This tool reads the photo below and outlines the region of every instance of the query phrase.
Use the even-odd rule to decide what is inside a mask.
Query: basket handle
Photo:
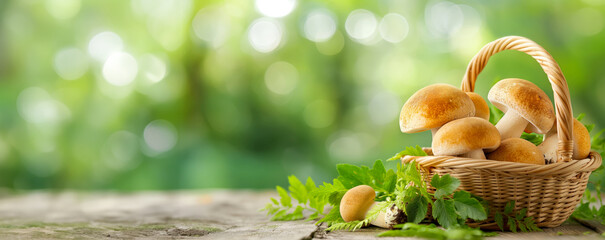
[[[486,45],[473,57],[468,66],[461,87],[464,92],[474,92],[476,78],[486,65],[490,57],[499,52],[506,50],[515,50],[526,53],[535,59],[540,65],[546,74],[553,89],[555,104],[556,122],[559,142],[557,150],[558,156],[557,162],[566,161],[570,161],[573,152],[572,131],[573,117],[569,91],[566,80],[559,66],[550,54],[546,50],[536,43],[526,38],[518,36],[507,36],[496,40]]]

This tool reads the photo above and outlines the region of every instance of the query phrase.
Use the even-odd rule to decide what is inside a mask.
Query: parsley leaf
[[[418,223],[425,219],[427,214],[428,208],[428,202],[425,198],[420,195],[416,195],[408,202],[405,208],[405,212],[407,216],[407,219],[409,222]]]
[[[440,225],[446,228],[454,227],[457,223],[457,216],[454,203],[452,200],[437,199],[433,205],[432,213]]]
[[[485,220],[487,217],[486,211],[481,204],[477,199],[471,197],[470,193],[463,191],[457,191],[453,197],[454,203],[456,210],[462,219],[466,219],[469,218],[475,220]]]
[[[435,194],[435,198],[441,198],[444,196],[449,195],[453,193],[455,189],[457,189],[460,184],[459,180],[455,178],[450,176],[449,174],[442,176],[442,177],[437,174],[435,174],[432,179],[431,181],[431,185],[435,188],[436,188]]]

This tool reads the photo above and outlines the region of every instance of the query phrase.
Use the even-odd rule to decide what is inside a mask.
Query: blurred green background
[[[433,83],[446,83],[459,86],[467,63],[484,44],[506,35],[521,35],[536,41],[549,51],[561,65],[570,87],[575,115],[586,113],[585,123],[595,123],[598,129],[605,127],[605,0],[567,1],[446,1],[396,0],[360,1],[239,0],[212,1],[108,0],[23,0],[0,2],[0,187],[14,189],[113,189],[268,188],[285,183],[289,174],[304,178],[311,176],[318,182],[335,177],[335,163],[367,164],[376,159],[385,159],[409,145],[430,146],[430,133],[404,134],[398,130],[398,113],[405,100],[418,89]],[[520,77],[534,82],[552,96],[546,77],[534,60],[521,53],[508,51],[494,56],[478,80],[477,92],[485,97],[494,81],[508,77]]]

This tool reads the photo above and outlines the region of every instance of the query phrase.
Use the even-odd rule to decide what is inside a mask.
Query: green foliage
[[[426,152],[423,151],[421,146],[416,145],[415,147],[406,147],[405,150],[402,151],[398,153],[392,157],[386,160],[389,161],[400,160],[402,157],[407,155],[412,156],[427,156]]]
[[[604,167],[601,166],[591,173],[597,180],[588,182],[588,186],[582,198],[580,203],[572,215],[574,217],[589,220],[595,220],[605,224],[605,208],[603,208],[602,193],[602,179],[605,174]],[[592,135],[591,140],[591,146],[592,150],[598,152],[602,157],[605,153],[605,135],[603,135],[605,129],[603,129]],[[589,133],[594,131],[594,125],[585,125],[589,131]],[[581,114],[576,118],[580,121],[584,118],[585,114]],[[594,192],[588,191],[593,188]]]
[[[543,141],[543,135],[535,133],[529,133],[523,132],[521,136],[521,138],[526,140],[532,143],[537,146],[541,144]]]
[[[433,204],[433,209],[432,213],[433,217],[437,220],[440,225],[446,228],[450,228],[456,226],[458,222],[457,219],[457,214],[455,209],[455,205],[453,201],[447,201],[443,199],[437,199]]]
[[[422,220],[426,218],[426,216],[428,209],[428,205],[429,201],[425,198],[423,196],[416,194],[418,195],[413,196],[409,202],[405,205],[405,211],[407,218],[408,222],[416,223],[420,223]]]
[[[602,190],[600,185],[595,185],[595,191],[594,196],[587,188],[582,198],[580,203],[572,215],[574,217],[587,220],[596,220],[605,225],[605,210],[601,195],[602,194]]]
[[[435,174],[432,179],[431,184],[436,190],[434,196],[436,200],[433,205],[433,210],[432,215],[443,227],[448,228],[454,227],[464,223],[466,219],[483,220],[487,218],[487,214],[485,209],[478,198],[465,191],[454,191],[460,184],[459,180],[448,175],[440,176]]]
[[[441,198],[444,196],[452,194],[455,189],[457,189],[460,184],[459,180],[450,176],[449,174],[442,177],[438,176],[440,175],[435,174],[432,179],[431,181],[431,185],[436,188],[435,194],[435,198]]]
[[[261,210],[267,211],[267,215],[273,215],[271,220],[295,220],[304,218],[301,210],[309,210],[311,214],[308,219],[314,219],[321,218],[318,223],[324,222],[330,225],[338,223],[344,223],[334,227],[337,228],[357,229],[357,227],[345,224],[340,215],[339,209],[340,201],[348,189],[360,185],[370,185],[377,193],[377,201],[386,200],[387,197],[392,196],[397,182],[397,174],[391,169],[387,170],[381,160],[377,160],[371,169],[365,166],[358,166],[347,164],[338,164],[337,168],[339,175],[332,184],[324,182],[321,186],[316,186],[312,179],[309,177],[304,185],[294,176],[288,176],[289,186],[287,192],[283,187],[277,186],[277,191],[280,197],[280,201],[274,200]],[[324,215],[324,209],[326,205],[332,206],[331,211]],[[295,199],[297,203],[293,204],[291,199]]]
[[[317,219],[323,212],[324,206],[329,202],[329,197],[326,197],[326,192],[330,191],[330,194],[334,192],[338,193],[338,190],[331,184],[327,184],[327,186],[322,186],[323,189],[317,188],[313,180],[309,177],[304,185],[303,185],[301,181],[293,175],[288,177],[289,184],[288,191],[278,185],[276,188],[280,198],[280,202],[273,198],[271,198],[271,203],[269,203],[262,210],[267,211],[268,215],[273,215],[271,220],[281,220],[285,221],[290,220],[296,220],[304,218],[303,214],[303,210],[308,210],[312,212],[308,219]],[[297,200],[296,204],[292,204],[292,199]],[[326,190],[329,188],[333,191]]]
[[[310,219],[321,218],[317,223],[325,223],[329,226],[327,231],[340,230],[356,230],[369,224],[382,211],[394,204],[405,213],[409,222],[414,223],[419,223],[426,219],[429,203],[433,207],[432,215],[444,228],[460,228],[467,219],[482,220],[486,218],[486,210],[478,198],[465,191],[455,191],[460,184],[459,180],[449,175],[440,176],[434,175],[430,184],[437,190],[434,194],[428,193],[428,187],[419,171],[415,162],[404,164],[398,164],[396,172],[391,169],[386,169],[382,161],[377,160],[371,168],[346,164],[336,165],[339,175],[332,184],[324,183],[317,187],[310,178],[304,185],[294,175],[288,178],[290,185],[287,192],[284,188],[278,186],[277,191],[281,200],[273,199],[263,210],[267,211],[268,215],[273,215],[272,220],[294,220],[304,218],[302,211],[306,209],[312,212]],[[340,201],[347,190],[358,185],[369,185],[377,192],[376,200],[381,202],[369,212],[364,220],[345,223],[339,213]],[[328,204],[333,207],[327,214],[323,215],[323,209]],[[296,204],[292,204],[292,199],[297,200]]]
[[[378,192],[388,193],[393,192],[396,182],[396,175],[392,169],[386,170],[381,160],[376,160],[372,169],[371,169],[366,166],[357,166],[349,164],[337,164],[337,170],[340,175],[337,179],[348,189],[360,185],[367,185],[373,188]]]
[[[486,219],[487,215],[484,207],[477,198],[473,197],[472,195],[465,191],[457,191],[453,196],[454,203],[456,210],[460,216],[461,219],[467,219],[467,218],[475,220],[482,220]]]
[[[501,119],[504,114],[503,112],[493,105],[490,105],[490,120],[489,118],[490,123],[494,124],[495,125]]]
[[[377,236],[384,237],[419,237],[429,239],[437,239],[441,240],[454,239],[460,239],[469,240],[482,239],[485,237],[495,236],[498,234],[493,232],[489,233],[484,232],[477,228],[463,227],[459,227],[447,229],[443,229],[439,228],[433,224],[426,225],[422,224],[408,223],[404,223],[395,227],[402,229],[386,231]]]
[[[495,220],[499,228],[504,232],[505,226],[505,222],[508,227],[510,231],[515,232],[519,231],[523,232],[527,232],[542,231],[535,223],[533,217],[527,216],[526,217],[527,211],[526,207],[522,209],[518,212],[514,212],[515,202],[514,200],[510,200],[505,206],[504,212],[497,212],[495,215]]]

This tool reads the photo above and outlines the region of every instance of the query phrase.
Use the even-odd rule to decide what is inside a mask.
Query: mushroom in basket
[[[534,144],[524,139],[518,138],[509,138],[501,141],[500,145],[494,152],[488,153],[487,158],[493,160],[515,162],[534,164],[540,165],[544,165],[545,163],[542,153]]]
[[[489,121],[490,115],[490,110],[488,105],[486,101],[478,94],[474,92],[466,92],[466,93],[470,98],[473,101],[475,109],[475,115],[473,116],[477,117],[482,118]]]
[[[446,123],[456,119],[474,116],[475,110],[473,102],[467,94],[457,88],[447,84],[433,84],[419,90],[408,99],[402,108],[399,121],[402,133],[413,133],[431,130],[433,137],[438,129]]]
[[[536,85],[526,80],[510,78],[512,79],[504,79],[496,83],[490,90],[488,94],[489,101],[505,113],[496,126],[500,133],[502,139],[511,138],[518,138],[526,128],[533,132],[543,134],[550,130],[553,125],[555,117],[554,109],[550,100],[546,94]]]
[[[587,158],[590,152],[591,146],[591,139],[588,131],[582,123],[576,119],[574,119],[573,124],[573,148],[572,159],[583,159]],[[538,147],[544,154],[547,164],[554,163],[557,161],[557,149],[558,141],[557,128],[553,127],[544,137],[544,141]]]
[[[469,117],[452,121],[444,125],[438,130],[433,139],[432,148],[434,155],[457,156],[479,159],[486,159],[483,150],[485,149],[489,151],[497,148],[500,144],[500,136],[498,131],[495,126],[488,121],[484,119],[476,117]]]

